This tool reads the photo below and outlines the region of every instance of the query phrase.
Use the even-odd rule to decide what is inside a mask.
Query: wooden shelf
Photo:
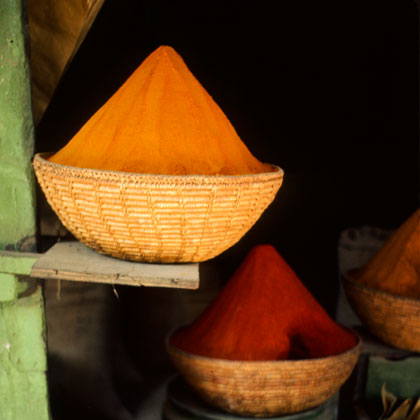
[[[156,287],[195,289],[199,288],[199,263],[183,264],[156,264],[140,263],[121,260],[100,254],[79,242],[62,242],[54,245],[44,254],[40,255],[30,271],[30,276],[39,278],[101,283]]]

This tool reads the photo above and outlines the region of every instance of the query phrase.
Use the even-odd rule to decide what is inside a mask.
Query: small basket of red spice
[[[344,274],[342,278],[344,288],[349,301],[353,309],[369,332],[386,343],[398,348],[411,351],[420,351],[420,208],[403,223],[365,265],[358,269],[352,270]]]
[[[167,340],[167,350],[176,368],[198,396],[211,405],[224,411],[243,416],[268,417],[299,412],[318,406],[334,395],[350,375],[359,357],[360,341],[357,335],[335,323],[313,297],[290,267],[271,245],[260,245],[254,247],[212,303],[193,323],[174,332]]]
[[[34,159],[35,173],[49,204],[66,227],[82,242],[101,253],[124,259],[139,261],[171,263],[178,262],[200,262],[216,256],[234,244],[247,232],[273,200],[283,181],[283,171],[279,167],[261,162],[252,155],[222,111],[186,66],[183,60],[171,47],[161,46],[150,55],[115,93],[87,122],[65,147],[54,154],[37,154]]]

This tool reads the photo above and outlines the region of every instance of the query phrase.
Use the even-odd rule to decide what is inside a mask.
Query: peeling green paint
[[[45,329],[45,319],[40,308],[43,304],[41,287],[31,296],[6,303],[0,304],[0,420],[49,420],[48,394],[47,383],[45,379],[46,363],[46,350],[44,333]]]
[[[18,279],[15,275],[6,273],[0,273],[0,302],[5,302],[17,299],[18,295]]]
[[[45,327],[45,319],[43,313],[37,309],[43,300],[41,289],[39,286],[35,293],[30,296],[16,300],[13,302],[3,303],[0,307],[1,321],[0,332],[0,359],[3,363],[7,357],[7,367],[12,368],[18,371],[33,372],[44,372],[46,369],[45,349],[46,350],[44,333]]]
[[[25,0],[0,0],[0,249],[34,251],[36,227],[34,178],[31,162],[34,146],[34,131],[31,107],[29,66],[25,47],[27,39],[24,9]],[[1,264],[6,273],[0,268],[0,294],[7,302],[0,302],[0,420],[46,420],[50,419],[46,374],[46,348],[44,307],[41,287],[27,290],[25,298],[18,295],[29,286],[12,273],[6,271],[16,268],[15,273],[25,274],[28,269],[28,261],[21,260],[21,265],[8,254]]]
[[[26,24],[24,18],[24,0],[0,0],[0,137],[0,249],[4,249],[7,245],[14,244],[16,250],[21,239],[35,234],[36,227],[35,218],[34,178],[31,162],[34,146],[34,131],[31,107],[30,84],[30,74],[25,46],[26,38]]]
[[[25,275],[30,275],[31,270],[38,258],[39,254],[34,253],[30,253],[7,251],[0,251],[0,273],[5,273]]]

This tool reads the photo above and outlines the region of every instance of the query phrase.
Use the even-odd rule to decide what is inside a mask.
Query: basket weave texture
[[[384,342],[400,349],[420,352],[420,300],[411,298],[394,295],[386,292],[369,288],[351,279],[351,274],[347,273],[341,277],[343,286],[350,304],[359,318],[370,333],[380,339]]]
[[[236,361],[208,358],[187,353],[171,345],[166,343],[168,353],[175,366],[185,380],[196,392],[207,403],[224,411],[242,416],[263,417],[269,417],[294,413],[310,409],[323,403],[335,394],[351,374],[360,354],[360,339],[358,344],[353,348],[339,355],[316,359],[290,361],[286,360],[272,361]]]
[[[282,183],[283,171],[278,167],[271,173],[253,175],[221,176],[187,175],[183,176],[138,174],[78,168],[52,163],[44,159],[47,155],[37,154],[33,162],[35,173],[47,200],[62,222],[81,242],[101,253],[124,259],[137,261],[170,263],[179,262],[198,262],[213,258],[237,242],[253,225],[273,200]]]

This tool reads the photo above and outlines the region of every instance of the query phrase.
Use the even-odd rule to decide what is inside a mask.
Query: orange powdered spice
[[[351,273],[351,277],[357,281],[369,287],[402,296],[420,299],[420,209],[418,209],[400,226],[377,253],[360,269]]]
[[[161,46],[150,55],[146,59],[111,98],[96,112],[64,148],[48,159],[52,162],[77,167],[139,173],[184,175],[188,174],[225,175],[253,174],[273,171],[272,166],[260,162],[254,158],[239,137],[230,122],[215,102],[189,70],[182,59],[171,47]]]
[[[289,266],[271,245],[260,245],[253,248],[246,258],[210,306],[191,325],[177,331],[171,338],[171,344],[185,351],[203,356],[233,360],[265,360],[313,358],[339,354],[353,347],[357,341],[355,336],[335,323],[313,297]]]

